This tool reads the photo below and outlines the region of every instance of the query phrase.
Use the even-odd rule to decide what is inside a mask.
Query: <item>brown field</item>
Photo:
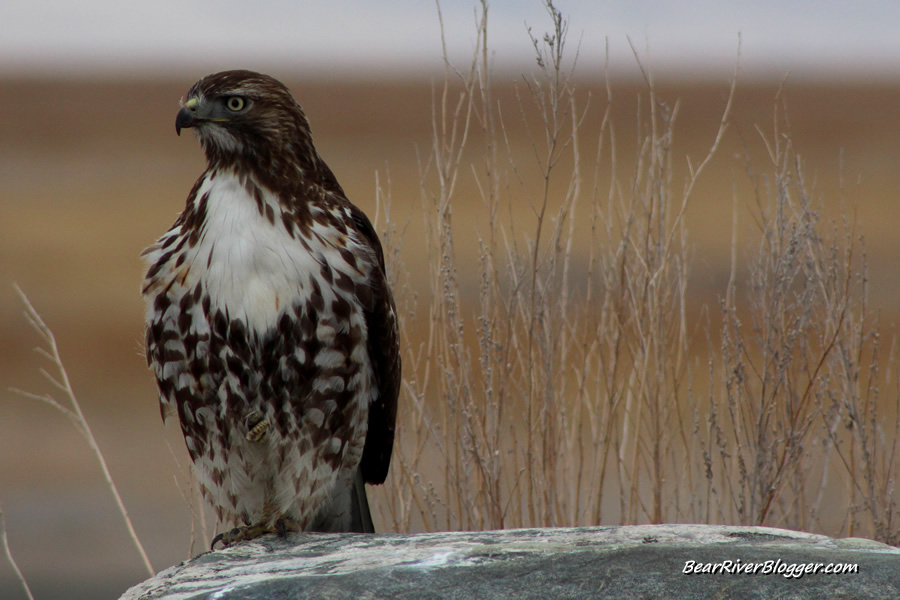
[[[192,81],[0,81],[0,365],[0,385],[41,393],[52,391],[37,371],[47,364],[31,349],[39,342],[26,323],[12,283],[18,283],[56,335],[72,383],[154,566],[159,570],[188,556],[192,517],[176,482],[187,459],[177,430],[160,424],[154,386],[142,356],[141,251],[172,223],[204,162],[194,136],[175,137],[173,125],[179,99]],[[44,405],[0,391],[0,494],[13,554],[41,599],[83,584],[84,597],[110,596],[145,576],[89,448],[64,416]],[[868,249],[871,307],[880,311],[882,337],[889,339],[900,311],[900,272],[894,264],[900,245],[894,218],[900,184],[900,84],[788,81],[783,92],[789,121],[779,126],[789,131],[812,193],[826,218],[853,214]],[[391,193],[391,217],[403,231],[399,256],[410,280],[400,293],[409,295],[426,285],[417,274],[426,269],[419,165],[428,155],[432,141],[432,83],[393,78],[364,81],[301,80],[286,78],[310,117],[317,145],[352,200],[383,223],[383,208],[375,204],[376,178]],[[754,234],[753,189],[744,167],[763,172],[769,164],[758,128],[771,139],[779,81],[739,82],[730,126],[719,151],[698,184],[685,217],[692,249],[690,315],[716,306],[728,277],[733,198],[738,199],[739,243]],[[676,190],[685,176],[687,159],[700,160],[711,145],[728,92],[727,80],[658,82],[657,97],[680,108],[675,123],[673,175]],[[477,286],[477,234],[483,231],[479,198],[467,168],[463,168],[453,213],[459,264],[472,266],[460,272],[464,311],[472,312]],[[628,182],[638,135],[638,96],[645,90],[640,82],[612,81],[612,121],[617,136],[618,176]],[[580,105],[591,104],[583,129],[583,155],[591,156],[606,100],[605,83],[586,79],[578,83]],[[514,109],[503,114],[525,190],[540,183],[527,167],[532,144]],[[515,107],[521,78],[496,76],[495,95],[505,107]],[[0,597],[19,597],[10,568],[0,559]],[[424,314],[409,318],[412,340],[420,340],[428,326]],[[526,202],[515,222],[526,225],[532,217]],[[609,168],[600,169],[601,187],[608,187]]]

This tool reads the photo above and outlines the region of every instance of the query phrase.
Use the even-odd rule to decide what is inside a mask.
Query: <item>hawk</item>
[[[306,116],[285,85],[268,75],[238,70],[207,75],[192,86],[176,119],[176,132],[193,127],[209,163],[188,195],[186,206],[171,228],[143,254],[148,266],[142,290],[146,305],[146,356],[157,382],[163,419],[176,413],[205,498],[214,507],[221,533],[212,542],[226,545],[272,532],[285,536],[287,531],[374,531],[364,485],[384,483],[392,452],[401,368],[396,314],[379,239],[367,216],[347,199],[335,176],[316,151]]]

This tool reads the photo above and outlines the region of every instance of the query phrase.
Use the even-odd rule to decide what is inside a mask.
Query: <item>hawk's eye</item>
[[[244,98],[237,96],[232,96],[226,99],[226,105],[228,109],[232,111],[237,112],[241,110],[245,107],[245,102]]]

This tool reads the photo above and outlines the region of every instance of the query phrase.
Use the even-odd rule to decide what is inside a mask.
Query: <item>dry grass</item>
[[[129,535],[148,574],[152,577],[155,573],[148,556],[135,530],[117,487],[111,475],[105,459],[72,387],[53,333],[40,316],[23,291],[15,284],[15,289],[25,308],[24,314],[27,321],[46,346],[35,348],[39,355],[50,363],[57,374],[55,375],[41,367],[40,372],[49,383],[58,391],[64,394],[68,407],[49,393],[40,395],[12,387],[11,391],[23,397],[44,403],[68,418],[90,447],[102,471],[110,493],[114,498],[118,509],[128,530]],[[2,529],[5,543],[5,524]],[[18,573],[18,569],[11,559],[13,565]],[[11,557],[7,547],[7,555]]]
[[[897,396],[897,383],[879,375],[882,367],[896,368],[894,355],[881,359],[876,315],[868,309],[868,273],[863,241],[849,214],[839,223],[823,223],[815,206],[801,164],[781,126],[784,115],[777,110],[773,132],[766,136],[770,174],[749,174],[757,183],[756,210],[759,233],[756,250],[751,253],[747,280],[739,287],[734,270],[722,306],[721,376],[710,397],[704,445],[708,499],[717,518],[730,522],[786,525],[793,528],[872,537],[895,545],[900,541],[894,510],[898,502],[892,479],[897,466],[897,401],[877,401],[882,390]],[[845,518],[836,526],[825,513],[835,510]],[[743,324],[740,313],[749,314],[750,324]]]
[[[897,383],[879,375],[883,364],[895,368],[894,356],[880,357],[875,317],[867,308],[865,258],[850,214],[840,223],[822,223],[777,106],[772,134],[759,133],[769,153],[762,171],[740,164],[754,185],[755,238],[739,245],[736,197],[730,281],[706,306],[719,308],[721,319],[689,310],[687,298],[692,246],[685,218],[695,188],[727,129],[737,76],[721,106],[719,125],[702,160],[687,164],[685,181],[675,182],[672,160],[679,103],[667,104],[657,95],[652,74],[645,72],[634,170],[620,173],[610,85],[605,100],[579,104],[573,81],[576,63],[566,46],[567,23],[548,1],[549,33],[532,37],[537,69],[523,78],[515,104],[501,104],[493,98],[487,34],[487,8],[483,4],[476,52],[465,70],[447,65],[443,87],[434,91],[432,152],[422,160],[421,198],[427,226],[428,290],[423,297],[404,294],[403,277],[395,283],[407,330],[427,319],[427,334],[420,344],[407,343],[401,430],[387,495],[380,497],[383,515],[398,531],[681,521],[776,525],[897,542],[896,491],[897,402],[886,420],[880,389],[897,396]],[[477,262],[464,260],[455,245],[454,210],[460,178],[473,177],[480,196]],[[478,272],[477,310],[467,315],[459,274]],[[527,161],[508,133],[514,118],[524,123],[531,157]],[[388,213],[385,233],[392,258],[399,242]],[[601,123],[596,139],[583,139],[583,123],[590,118]],[[574,245],[590,248],[586,258],[573,252]]]
[[[34,600],[34,597],[26,580],[16,562],[9,546],[7,532],[5,516],[0,505],[0,539],[2,542],[5,556],[24,592],[28,600]]]

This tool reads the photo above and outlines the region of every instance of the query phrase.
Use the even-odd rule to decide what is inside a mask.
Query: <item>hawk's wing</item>
[[[355,206],[351,205],[351,212],[355,226],[376,251],[380,268],[373,273],[371,301],[364,311],[368,332],[368,352],[375,376],[377,395],[369,407],[368,430],[360,466],[365,483],[380,484],[385,481],[389,467],[394,439],[398,397],[401,379],[401,363],[397,319],[393,299],[387,283],[383,251],[376,232],[366,215]]]

